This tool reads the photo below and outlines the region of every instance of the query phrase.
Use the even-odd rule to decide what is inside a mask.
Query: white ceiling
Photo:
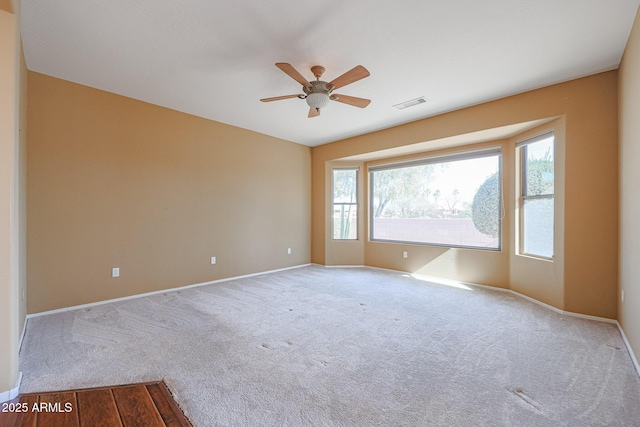
[[[640,0],[268,0],[22,0],[22,33],[27,69],[309,146],[314,146],[388,127],[618,67]],[[277,62],[288,62],[311,81],[310,67],[317,64],[327,68],[323,80],[329,81],[359,64],[366,67],[372,76],[340,89],[339,93],[373,100],[365,110],[333,101],[317,118],[307,119],[308,108],[304,100],[290,99],[268,103],[258,102],[261,98],[301,93],[301,86],[273,65]],[[393,105],[422,96],[430,102],[399,111]]]

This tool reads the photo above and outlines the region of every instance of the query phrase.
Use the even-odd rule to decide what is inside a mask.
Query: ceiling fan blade
[[[293,98],[297,98],[302,95],[287,95],[285,96],[281,96],[268,98],[260,99],[260,101],[264,102],[268,102],[280,100]]]
[[[284,72],[292,78],[302,85],[306,87],[311,87],[310,82],[303,77],[293,66],[287,63],[276,63],[275,65]]]
[[[361,108],[365,108],[370,104],[371,100],[367,99],[349,96],[337,94],[332,94],[331,99],[336,101]]]
[[[320,110],[315,108],[310,108],[308,116],[310,118],[316,117],[320,115]]]
[[[369,76],[370,74],[368,70],[362,66],[358,65],[332,81],[327,86],[332,86],[332,90],[339,88],[352,83]]]

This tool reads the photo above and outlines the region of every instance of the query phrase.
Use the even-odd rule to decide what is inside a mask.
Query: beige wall
[[[365,243],[366,264],[408,271],[425,270],[428,274],[504,287],[511,287],[524,294],[532,296],[566,310],[597,316],[616,318],[617,263],[617,71],[611,71],[483,104],[377,132],[317,147],[312,152],[313,195],[312,222],[312,261],[323,264],[329,260],[336,261],[329,252],[333,247],[326,242],[326,226],[327,222],[326,163],[341,158],[429,141],[546,118],[564,117],[564,166],[565,214],[558,226],[564,228],[564,240],[556,243],[556,250],[564,250],[563,266],[552,266],[540,281],[531,279],[543,261],[515,260],[504,251],[514,252],[513,239],[503,243],[503,254],[460,249],[446,249],[409,245],[405,247],[387,243]],[[401,250],[409,250],[410,256],[406,261],[400,258]],[[507,225],[513,229],[512,217]],[[486,268],[486,274],[477,272]]]
[[[17,386],[18,368],[19,338],[24,322],[24,303],[20,301],[20,289],[25,283],[20,270],[24,262],[21,244],[22,239],[21,232],[24,228],[24,214],[21,210],[22,188],[20,179],[23,175],[20,156],[25,141],[19,130],[22,120],[21,113],[21,104],[24,86],[20,80],[21,55],[19,29],[19,1],[14,8],[7,7],[4,2],[0,11],[0,344],[0,393],[8,392]],[[8,11],[16,11],[15,15]]]
[[[632,347],[636,356],[640,356],[640,166],[640,13],[636,18],[623,58],[620,69],[620,116],[619,120],[620,126],[620,292],[624,291],[624,301],[619,304],[619,320]]]
[[[13,9],[12,1],[10,0],[0,0],[0,11],[4,11],[7,12],[12,13],[14,12]]]
[[[307,147],[35,73],[29,71],[28,219],[28,309],[31,313],[308,263],[310,259],[310,151]],[[120,278],[111,278],[112,267],[120,268]],[[210,265],[211,256],[217,256],[217,265]]]

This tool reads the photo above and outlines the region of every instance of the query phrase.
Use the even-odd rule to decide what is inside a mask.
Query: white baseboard
[[[140,298],[160,294],[173,292],[187,289],[197,287],[251,277],[278,272],[305,267],[312,264],[303,264],[295,266],[243,275],[226,278],[178,287],[155,291],[123,297],[111,299],[57,309],[29,314],[27,316],[27,320],[31,318],[52,314],[65,312],[92,307],[115,302]]]
[[[616,324],[617,324],[617,320],[613,319],[595,316],[572,312],[566,311],[562,311],[562,314],[569,316],[590,320],[598,321],[607,323]]]
[[[324,265],[321,267],[330,268],[363,268],[366,266],[362,265]]]
[[[626,336],[622,327],[618,321],[615,322],[619,330],[623,340],[627,349],[638,374],[640,377],[640,365],[635,355],[629,342],[628,341]]]
[[[0,392],[0,403],[4,402],[9,401],[15,398],[19,395],[19,389],[21,384],[22,376],[22,372],[19,372],[19,374],[16,382],[16,386],[10,390],[2,392]]]

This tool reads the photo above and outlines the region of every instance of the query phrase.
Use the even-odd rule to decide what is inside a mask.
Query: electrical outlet
[[[288,254],[291,254],[292,253],[292,249],[290,248],[288,248],[287,251]]]
[[[403,251],[403,258],[406,258],[404,259],[408,258],[408,253],[407,251]]]
[[[215,256],[214,256],[212,257],[211,258],[211,264],[214,265],[215,265],[217,261]]]
[[[120,273],[120,269],[118,268],[112,268],[112,277],[115,278],[119,277]]]

